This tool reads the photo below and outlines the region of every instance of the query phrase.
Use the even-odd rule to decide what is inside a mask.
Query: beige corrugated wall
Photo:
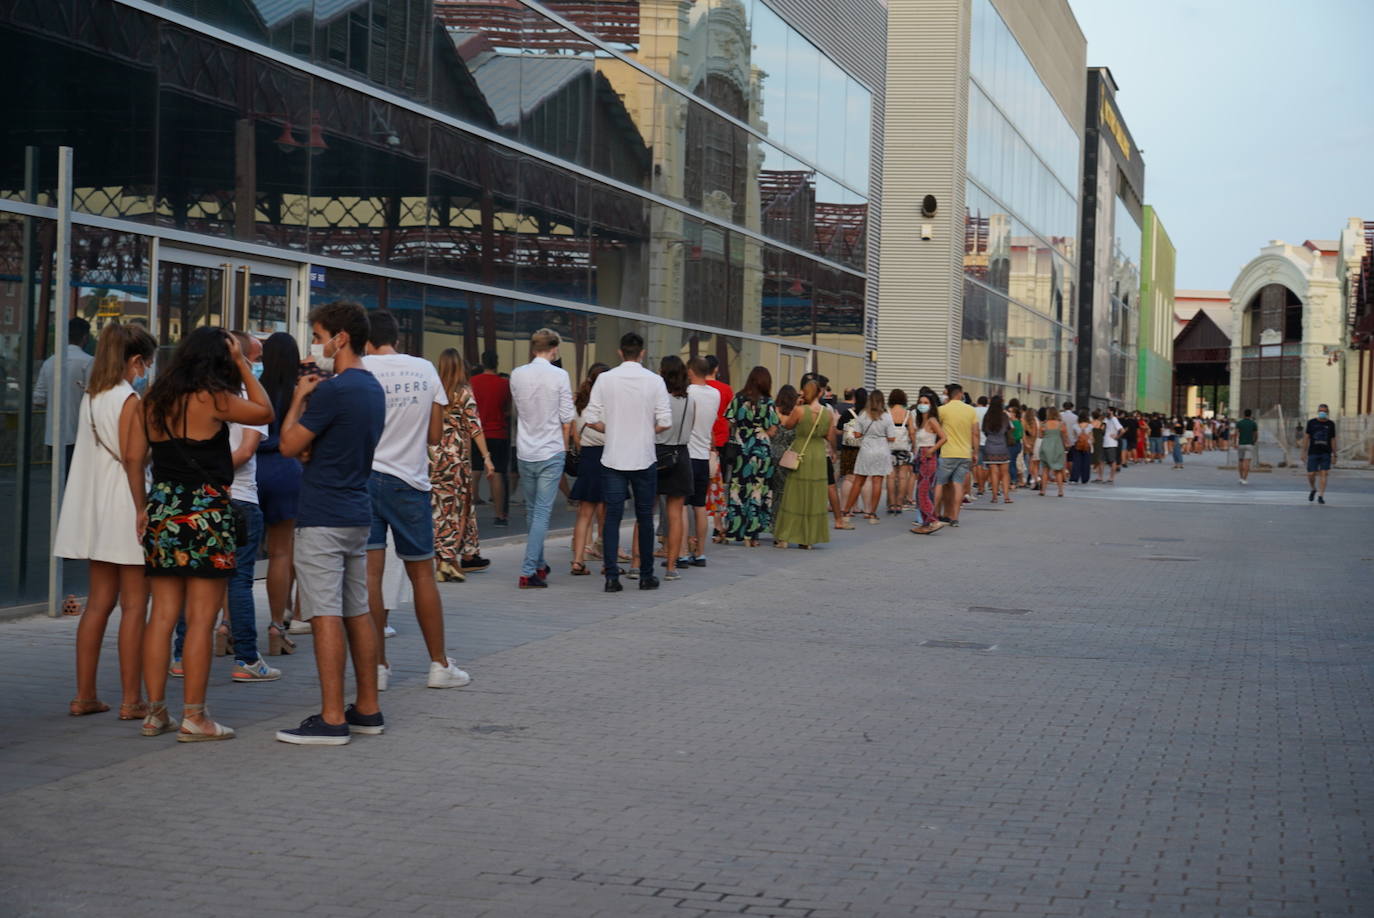
[[[880,230],[884,255],[878,274],[882,294],[878,314],[877,383],[882,388],[902,387],[911,396],[920,385],[940,386],[958,378],[961,333],[970,5],[967,0],[893,0],[888,5],[887,69],[883,161],[884,175]],[[992,0],[1057,103],[1081,137],[1086,93],[1086,42],[1066,0]],[[938,198],[938,215],[929,219],[921,217],[921,201],[927,193]],[[921,224],[931,223],[933,239],[921,240]]]
[[[901,386],[912,397],[921,384],[940,386],[956,377],[961,323],[963,231],[969,29],[968,0],[926,0],[888,4],[888,62],[883,159],[885,176],[881,227],[884,255],[879,274],[882,297],[878,314],[877,383],[884,390]],[[934,218],[921,217],[922,199],[933,194],[939,205]],[[930,223],[933,233],[929,242],[920,238],[923,223]]]

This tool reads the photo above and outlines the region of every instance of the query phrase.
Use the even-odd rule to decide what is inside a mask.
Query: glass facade
[[[971,390],[1048,401],[1068,392],[1072,382],[1078,247],[1078,201],[1076,188],[1080,148],[1078,135],[1039,79],[1018,43],[989,0],[973,0],[970,62],[963,318],[960,370]]]
[[[0,66],[6,76],[8,128],[0,146],[0,259],[5,289],[35,289],[36,332],[25,338],[22,306],[7,312],[0,349],[7,381],[0,463],[7,470],[36,416],[23,399],[60,323],[77,312],[99,321],[143,317],[166,346],[197,323],[297,332],[309,304],[345,295],[402,316],[405,349],[431,357],[454,345],[471,358],[495,349],[506,369],[524,361],[528,332],[546,324],[567,335],[566,368],[578,377],[592,361],[613,359],[616,340],[628,329],[645,333],[652,355],[714,353],[732,379],[758,362],[777,369],[786,345],[808,349],[810,363],[844,378],[862,378],[872,103],[869,92],[760,0],[654,3],[620,0],[531,3],[496,0],[161,0],[161,15],[114,0],[49,0],[0,10]],[[57,146],[74,148],[73,289],[60,295],[37,264],[53,259],[51,221],[15,211],[55,204]],[[25,150],[38,148],[35,180],[26,187]],[[0,598],[18,583],[0,573]],[[46,537],[32,549],[44,565]]]
[[[1142,231],[1125,200],[1119,194],[1114,200],[1113,239],[1109,286],[1110,308],[1110,397],[1116,405],[1128,404],[1136,392],[1137,352],[1139,348]]]

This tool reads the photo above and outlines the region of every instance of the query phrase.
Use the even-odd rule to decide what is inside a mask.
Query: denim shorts
[[[396,554],[402,561],[425,561],[433,558],[435,553],[431,493],[413,488],[398,478],[384,473],[373,471],[369,477],[368,486],[372,509],[372,520],[367,546],[368,551],[385,549],[387,545],[387,530],[390,529]]]
[[[935,481],[936,485],[946,485],[957,481],[961,483],[969,473],[972,465],[972,460],[968,458],[951,458],[941,457],[938,462],[938,466]]]
[[[1313,454],[1309,453],[1307,460],[1307,472],[1311,473],[1322,471],[1329,471],[1332,466],[1332,458],[1331,454]]]

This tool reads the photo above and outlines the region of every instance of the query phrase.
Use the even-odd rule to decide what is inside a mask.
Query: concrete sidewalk
[[[599,577],[569,578],[558,562],[549,591],[516,591],[517,545],[492,549],[494,571],[442,588],[455,656],[475,677],[465,690],[428,691],[414,619],[396,616],[403,633],[388,643],[399,673],[383,698],[389,731],[339,749],[276,744],[271,733],[315,710],[309,637],[276,684],[233,686],[219,660],[209,699],[216,718],[240,731],[233,742],[182,747],[106,715],[68,719],[73,622],[41,619],[0,625],[0,683],[9,702],[0,713],[0,895],[5,914],[384,915],[512,916],[861,915],[1366,915],[1374,913],[1370,793],[1374,788],[1374,627],[1370,626],[1373,478],[1335,475],[1326,507],[1308,503],[1300,477],[1280,469],[1242,490],[1205,455],[1177,473],[1162,465],[1130,469],[1116,486],[1077,486],[1064,501],[1018,492],[1015,505],[970,504],[959,529],[916,538],[896,519],[842,533],[818,552],[717,547],[709,565],[656,592],[601,593]],[[112,645],[101,667],[106,700],[118,700]]]

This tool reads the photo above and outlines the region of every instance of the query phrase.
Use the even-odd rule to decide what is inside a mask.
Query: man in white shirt
[[[711,530],[707,508],[707,496],[711,477],[710,462],[713,438],[713,430],[719,409],[720,393],[707,383],[710,373],[709,363],[704,357],[698,356],[688,361],[687,368],[689,382],[688,396],[695,408],[694,419],[688,444],[688,452],[693,474],[693,492],[687,502],[694,524],[695,540],[692,547],[689,562],[692,566],[703,567],[707,564],[705,545],[709,543]]]
[[[1109,407],[1105,410],[1103,443],[1104,459],[1110,470],[1109,484],[1114,484],[1117,472],[1120,467],[1120,437],[1124,429],[1122,424],[1115,414],[1115,410]]]
[[[1066,401],[1060,414],[1060,420],[1065,430],[1069,431],[1071,436],[1073,436],[1078,423],[1078,416],[1074,410],[1074,403],[1070,401]]]
[[[386,397],[385,427],[375,449],[368,486],[372,509],[371,531],[368,538],[367,580],[370,612],[376,624],[379,641],[378,690],[386,690],[391,672],[384,645],[385,604],[382,586],[387,550],[387,532],[389,528],[397,556],[404,562],[413,590],[416,615],[431,661],[427,685],[432,688],[459,687],[472,680],[446,653],[442,605],[434,572],[434,540],[428,446],[439,444],[444,406],[449,402],[436,370],[428,360],[398,352],[399,327],[395,316],[384,310],[369,315],[369,338],[362,366],[377,379]]]
[[[978,497],[983,497],[990,475],[990,471],[986,463],[986,454],[985,450],[987,441],[986,434],[983,430],[983,421],[989,408],[989,397],[985,395],[978,398],[975,408],[979,438],[978,446],[975,457],[973,472],[973,481],[976,488]]]
[[[583,415],[588,427],[605,432],[606,441],[602,456],[604,497],[606,506],[603,528],[603,554],[607,572],[605,592],[621,592],[618,563],[619,533],[627,493],[633,492],[638,530],[640,568],[639,589],[658,589],[659,581],[654,575],[654,537],[653,514],[657,493],[655,434],[669,428],[673,412],[664,380],[642,366],[644,339],[633,332],[622,335],[619,349],[623,364],[598,376]]]
[[[60,437],[56,438],[51,416],[45,426],[45,445],[55,448],[58,443],[66,448],[66,466],[69,470],[77,436],[80,404],[94,359],[84,350],[89,340],[90,324],[80,316],[69,319],[61,408],[62,415]],[[40,368],[32,396],[32,403],[35,408],[45,408],[49,405],[57,354],[46,359]]]
[[[569,377],[566,371],[554,365],[561,340],[556,332],[544,327],[531,335],[532,360],[511,372],[509,382],[514,415],[518,418],[516,448],[519,477],[524,493],[528,518],[527,544],[518,585],[520,589],[546,588],[550,570],[543,553],[551,513],[561,478],[575,413]]]

